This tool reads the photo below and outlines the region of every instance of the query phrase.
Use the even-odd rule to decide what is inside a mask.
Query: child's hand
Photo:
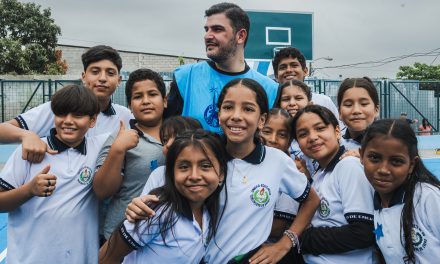
[[[38,135],[31,131],[27,131],[23,137],[22,138],[22,159],[28,161],[32,163],[40,163],[43,159],[46,152],[50,154],[55,154],[59,152],[51,149],[46,143],[42,141]]]
[[[310,173],[307,168],[306,163],[306,161],[295,157],[294,161],[295,161],[296,166],[299,171],[306,175],[307,179],[310,180]]]
[[[346,157],[351,156],[355,157],[360,158],[360,156],[359,149],[351,149],[353,150],[349,150],[344,153],[339,159],[340,160],[341,160]]]
[[[133,201],[129,203],[125,212],[126,219],[130,222],[134,222],[137,220],[144,220],[155,215],[155,212],[149,207],[148,207],[147,203],[154,202],[158,202],[159,200],[157,196],[153,195],[144,195],[146,196],[137,197],[132,200]]]
[[[116,149],[125,153],[127,151],[137,146],[137,145],[139,141],[139,136],[136,130],[130,129],[126,130],[123,121],[120,121],[120,128],[117,136],[115,142],[114,142],[112,147]]]
[[[48,165],[34,177],[30,183],[29,181],[29,186],[31,195],[35,196],[46,197],[51,195],[55,189],[56,187],[56,176],[51,174],[49,174],[50,166],[51,165]]]

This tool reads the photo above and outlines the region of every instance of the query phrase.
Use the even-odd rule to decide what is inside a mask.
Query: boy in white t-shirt
[[[127,127],[132,116],[129,110],[123,106],[111,103],[111,97],[121,81],[120,71],[122,67],[122,59],[116,50],[108,46],[99,45],[91,48],[84,53],[81,58],[84,67],[84,71],[81,76],[81,80],[84,86],[91,90],[98,97],[99,107],[99,111],[95,126],[88,131],[87,136],[92,136],[99,135],[103,133],[113,133],[118,131],[120,121],[123,121]],[[39,138],[48,136],[54,123],[54,115],[51,109],[51,103],[47,102],[19,115],[15,118],[7,122],[0,124],[0,142],[8,142],[6,143],[18,142],[22,142],[22,158],[31,162],[42,162],[46,152],[54,155],[57,152],[52,149],[44,142]]]

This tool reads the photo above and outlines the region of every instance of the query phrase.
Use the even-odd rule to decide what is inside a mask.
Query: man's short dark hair
[[[99,113],[100,111],[98,100],[94,93],[90,90],[81,85],[76,84],[67,85],[59,90],[52,96],[51,103],[51,108],[55,116],[64,116],[70,113],[79,116],[89,116],[91,117]]]
[[[84,69],[85,72],[91,63],[94,63],[103,60],[108,60],[112,62],[117,68],[119,73],[122,67],[122,60],[119,54],[116,50],[109,46],[101,45],[96,46],[92,47],[85,52],[81,57]]]
[[[224,13],[227,18],[231,21],[231,25],[234,31],[234,34],[240,30],[245,29],[247,33],[247,37],[244,44],[245,47],[249,36],[250,28],[250,21],[248,16],[246,12],[241,8],[237,5],[232,3],[222,2],[224,3],[215,4],[205,11],[205,18],[215,14],[219,14]]]
[[[298,49],[291,47],[287,47],[279,50],[275,55],[273,59],[272,64],[274,72],[274,75],[277,76],[278,71],[278,67],[282,59],[288,58],[292,58],[293,59],[297,58],[303,70],[306,68],[306,60],[303,54]]]
[[[133,71],[131,74],[130,74],[125,86],[125,92],[128,105],[131,105],[131,99],[133,87],[136,82],[144,81],[145,80],[149,80],[153,81],[156,85],[158,89],[161,94],[162,98],[165,98],[166,94],[166,89],[165,84],[162,77],[161,78],[160,74],[152,70],[144,68]]]

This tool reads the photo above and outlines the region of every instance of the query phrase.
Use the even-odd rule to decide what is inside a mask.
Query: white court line
[[[0,258],[0,262],[1,262],[6,258],[7,252],[7,247],[2,253],[1,251]]]

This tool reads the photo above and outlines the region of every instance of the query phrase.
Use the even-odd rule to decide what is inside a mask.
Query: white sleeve
[[[160,235],[160,231],[159,229],[161,225],[158,220],[158,216],[161,215],[160,213],[147,220],[136,221],[135,223],[131,223],[125,220],[118,230],[126,242],[134,249],[138,249],[144,247],[152,241],[156,237]]]
[[[306,176],[297,169],[296,165],[292,161],[289,156],[285,155],[280,160],[279,166],[283,166],[284,168],[281,180],[280,191],[287,194],[291,197],[298,202],[302,202],[308,196],[310,189],[310,185],[307,180]]]
[[[5,190],[9,190],[20,187],[29,180],[27,173],[30,168],[30,163],[22,159],[21,154],[22,156],[22,145],[19,145],[10,157],[5,165],[3,169],[0,173],[0,187]]]
[[[332,173],[336,173],[339,191],[342,203],[344,216],[348,222],[353,221],[363,221],[372,222],[374,210],[373,203],[373,190],[365,175],[364,171],[359,159],[354,157],[347,157],[339,162]]]
[[[132,119],[134,119],[134,117],[130,110],[129,109],[125,107],[120,105],[115,104],[113,105],[116,109],[117,106],[117,112],[119,116],[119,120],[123,121],[126,128],[126,129],[130,129],[130,126],[129,121]]]
[[[439,188],[426,183],[422,183],[423,187],[422,191],[422,196],[423,198],[422,203],[419,207],[414,203],[416,213],[421,213],[422,217],[418,217],[423,221],[421,222],[425,221],[426,228],[431,231],[434,237],[440,237],[440,220],[439,222],[440,216],[440,190]]]
[[[165,166],[161,166],[152,171],[145,185],[141,194],[141,195],[145,195],[150,193],[153,189],[163,186],[165,183]]]
[[[21,114],[15,118],[18,121],[21,128],[35,132],[38,136],[43,137],[49,136],[50,132],[50,129],[54,127],[54,115],[51,108],[51,102],[47,102],[40,105],[34,108],[33,108],[26,112]]]

